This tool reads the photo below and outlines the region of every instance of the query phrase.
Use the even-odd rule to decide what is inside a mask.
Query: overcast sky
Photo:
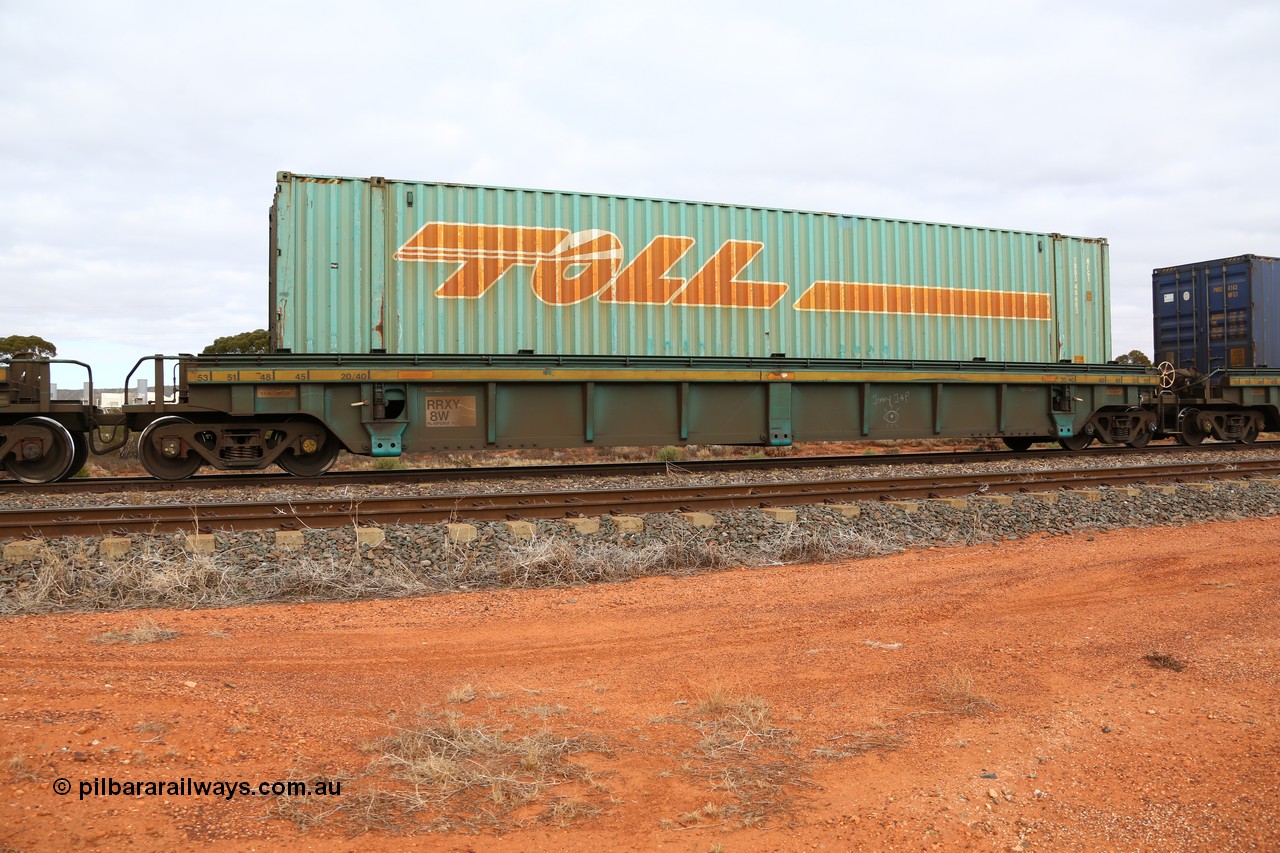
[[[682,2],[128,3],[0,0],[0,334],[39,334],[57,344],[60,355],[94,363],[98,385],[118,385],[137,356],[199,350],[216,337],[267,325],[267,215],[277,170],[660,196],[1105,237],[1111,241],[1114,351],[1151,350],[1150,273],[1156,267],[1247,253],[1280,255],[1280,2],[1131,2]],[[61,387],[78,387],[80,378],[60,374]]]

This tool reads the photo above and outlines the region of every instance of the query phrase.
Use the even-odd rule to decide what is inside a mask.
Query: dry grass
[[[342,796],[341,802],[322,802],[325,798],[277,798],[272,815],[285,818],[305,829],[330,821],[358,833],[373,829],[393,830],[405,828],[412,820],[414,829],[449,831],[511,828],[517,822],[516,811],[561,827],[599,814],[608,792],[597,776],[573,759],[585,753],[612,754],[604,741],[587,733],[563,734],[544,728],[521,734],[488,721],[470,722],[454,711],[422,718],[422,726],[403,729],[360,747],[372,757],[355,797]],[[391,780],[384,788],[370,782],[388,774]]]
[[[1172,655],[1161,651],[1154,651],[1143,656],[1143,660],[1154,668],[1160,668],[1180,672],[1185,668],[1185,663]]]
[[[775,565],[883,555],[926,542],[939,544],[937,531],[907,517],[881,520],[864,519],[855,525],[827,524],[775,525],[747,551],[719,539],[712,532],[677,526],[652,539],[618,541],[606,534],[592,541],[551,536],[505,542],[504,550],[492,551],[459,546],[431,561],[416,562],[413,549],[377,549],[377,554],[301,554],[275,563],[246,565],[234,546],[204,555],[183,550],[174,536],[139,537],[138,544],[121,560],[102,560],[89,540],[43,542],[31,565],[34,577],[23,585],[0,590],[0,614],[37,613],[64,610],[112,610],[151,607],[183,608],[228,606],[273,601],[349,600],[414,596],[487,588],[553,588],[616,582],[651,576],[681,577],[741,565]],[[978,526],[952,533],[956,541],[985,538]]]
[[[984,695],[976,690],[972,674],[964,667],[954,666],[939,678],[934,689],[933,701],[940,707],[941,712],[978,716],[989,710],[998,710],[998,706]]]
[[[665,820],[661,822],[664,829],[715,826],[721,825],[725,816],[725,807],[715,803],[708,803],[701,807],[682,814],[675,820]]]
[[[115,644],[119,643],[142,644],[161,642],[171,640],[180,636],[180,632],[162,628],[150,619],[145,619],[138,622],[134,628],[128,631],[120,632],[108,632],[93,638],[93,642],[101,644]]]
[[[562,828],[582,820],[599,816],[601,812],[600,807],[576,797],[555,798],[550,802],[544,812],[540,815],[540,819]]]
[[[36,781],[37,777],[32,769],[26,760],[26,756],[19,754],[15,754],[8,759],[7,763],[7,767],[10,773],[17,782],[29,782]]]
[[[269,572],[248,572],[230,556],[184,552],[168,537],[146,537],[124,560],[101,560],[86,539],[56,550],[45,541],[35,559],[35,577],[29,584],[0,597],[0,613],[13,614],[70,609],[109,610],[157,607],[213,607],[276,600],[318,599],[325,600],[396,596],[436,592],[438,587],[403,565],[392,564],[371,575],[364,561],[354,558],[344,561],[329,557],[304,557],[279,563]]]
[[[478,694],[475,687],[470,684],[466,684],[454,688],[447,693],[446,702],[450,704],[464,704],[475,700]]]
[[[839,760],[868,753],[894,751],[901,747],[906,741],[906,737],[883,722],[877,719],[869,722],[867,729],[843,733],[826,738],[829,746],[816,747],[813,751],[814,756],[827,760]]]
[[[268,808],[268,816],[293,822],[300,830],[307,830],[332,822],[341,823],[356,832],[374,830],[395,831],[403,828],[404,812],[399,798],[374,787],[355,791],[347,791],[344,786],[343,796],[327,797],[278,795]],[[330,791],[335,784],[341,785],[350,781],[350,777],[327,774],[318,774],[300,780],[306,782],[309,790],[314,790],[322,781]]]
[[[685,717],[666,721],[688,724],[698,733],[699,739],[683,756],[682,770],[685,775],[705,782],[726,802],[708,804],[667,823],[681,827],[727,825],[742,827],[761,824],[791,815],[799,789],[809,786],[807,766],[794,754],[795,738],[789,729],[774,726],[771,709],[766,700],[716,681],[697,691]]]
[[[144,536],[122,560],[102,560],[89,540],[43,542],[32,562],[32,580],[0,591],[0,614],[38,613],[62,610],[111,610],[158,607],[176,608],[219,607],[274,601],[348,600],[426,595],[484,588],[550,588],[617,582],[652,576],[682,577],[744,564],[769,565],[888,554],[936,538],[936,531],[921,529],[906,518],[878,524],[864,521],[858,526],[819,524],[777,525],[746,553],[704,531],[678,526],[646,542],[616,541],[604,536],[593,542],[552,536],[506,543],[505,552],[478,552],[466,547],[455,548],[430,564],[406,564],[400,553],[413,562],[412,550],[380,549],[376,555],[298,555],[257,569],[242,562],[234,547],[208,554],[186,552],[174,536]]]
[[[233,552],[191,553],[180,548],[172,537],[146,537],[122,560],[101,560],[89,541],[42,543],[33,561],[34,577],[28,584],[0,593],[0,614],[36,613],[60,610],[111,610],[157,607],[214,607],[283,600],[346,600],[424,595],[470,589],[502,587],[545,588],[620,581],[652,575],[685,576],[738,564],[723,545],[689,529],[660,541],[635,546],[606,542],[584,544],[553,538],[513,543],[508,551],[483,564],[464,551],[427,569],[407,565],[390,552],[381,555],[374,572],[369,561],[357,556],[301,556],[272,565],[269,571],[246,571]]]
[[[421,728],[403,731],[375,742],[379,755],[373,766],[389,770],[394,777],[413,785],[416,807],[448,805],[463,820],[479,821],[537,801],[549,786],[577,781],[590,790],[596,783],[589,772],[570,758],[581,753],[609,753],[602,740],[586,734],[566,735],[543,729],[524,735],[514,735],[509,729],[481,724],[467,724],[455,714],[446,714]],[[558,820],[566,817],[562,808]]]
[[[496,579],[500,585],[522,587],[573,586],[605,582],[614,582],[655,575],[681,576],[730,566],[735,562],[722,545],[692,530],[675,533],[665,541],[630,547],[606,543],[581,543],[559,538],[536,539],[514,546],[506,557]]]
[[[157,740],[169,732],[171,728],[169,724],[158,721],[140,722],[133,727],[134,733],[152,735]]]
[[[869,532],[838,525],[820,525],[810,526],[797,524],[779,525],[766,537],[761,540],[757,560],[759,564],[778,565],[797,563],[816,563],[838,559],[882,556],[896,552],[920,540],[938,541],[936,534],[915,536],[909,522],[901,521],[891,526],[887,524]]]
[[[551,716],[565,715],[569,713],[569,708],[560,704],[555,705],[545,705],[533,706],[525,708],[516,708],[511,712],[527,717],[538,717],[544,719]]]
[[[696,700],[693,704],[694,713],[702,716],[719,717],[735,720],[750,731],[763,730],[769,726],[771,715],[771,709],[766,701],[756,696],[741,692],[729,683],[716,679],[695,691]]]

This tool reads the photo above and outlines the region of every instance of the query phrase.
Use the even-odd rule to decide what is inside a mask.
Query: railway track
[[[970,464],[986,462],[1061,458],[1070,452],[1059,450],[1037,450],[1018,452],[1005,449],[992,451],[961,451],[856,455],[720,459],[673,462],[640,462],[453,468],[426,468],[330,472],[318,477],[301,477],[279,472],[198,475],[181,481],[166,481],[148,477],[105,477],[83,478],[36,485],[0,479],[0,493],[48,494],[186,490],[324,485],[370,485],[579,477],[648,476],[677,472],[702,473],[879,465]],[[1177,444],[1148,445],[1141,453],[1172,454],[1198,450],[1226,453],[1260,449],[1280,449],[1280,441],[1266,441],[1249,445],[1215,442],[1191,449]],[[1078,458],[1119,456],[1136,452],[1125,447],[1098,447],[1069,453]]]
[[[934,475],[915,478],[852,479],[683,486],[398,497],[222,503],[203,505],[162,505],[29,509],[0,512],[0,540],[23,537],[87,536],[228,530],[287,529],[365,525],[429,524],[450,521],[479,521],[747,508],[877,500],[902,500],[1131,485],[1280,476],[1280,460],[1236,461],[1228,468],[1213,462],[1097,469],[1063,469],[1034,472]]]

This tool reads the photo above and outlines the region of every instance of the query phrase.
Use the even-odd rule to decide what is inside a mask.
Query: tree
[[[1116,364],[1127,365],[1133,365],[1150,366],[1152,363],[1149,357],[1142,352],[1135,349],[1126,354],[1119,355],[1115,358]]]
[[[203,354],[260,353],[267,353],[270,349],[268,333],[265,329],[258,329],[253,331],[217,338],[211,345],[204,347]]]
[[[38,336],[11,335],[7,337],[0,337],[0,357],[28,353],[34,353],[37,357],[50,358],[57,356],[57,349],[54,344]]]

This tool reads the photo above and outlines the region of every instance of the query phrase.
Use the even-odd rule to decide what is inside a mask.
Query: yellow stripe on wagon
[[[550,368],[413,370],[407,369],[370,369],[360,368],[211,370],[192,368],[188,370],[188,382],[192,384],[296,382],[390,382],[413,381],[453,382],[537,382],[541,381],[584,382],[822,382],[1024,384],[1128,385],[1151,386],[1158,384],[1158,377],[1019,373],[894,371],[810,371],[688,370],[577,368]],[[1280,384],[1279,379],[1266,384]]]
[[[1229,377],[1229,383],[1233,386],[1273,386],[1280,385],[1280,377]]]

